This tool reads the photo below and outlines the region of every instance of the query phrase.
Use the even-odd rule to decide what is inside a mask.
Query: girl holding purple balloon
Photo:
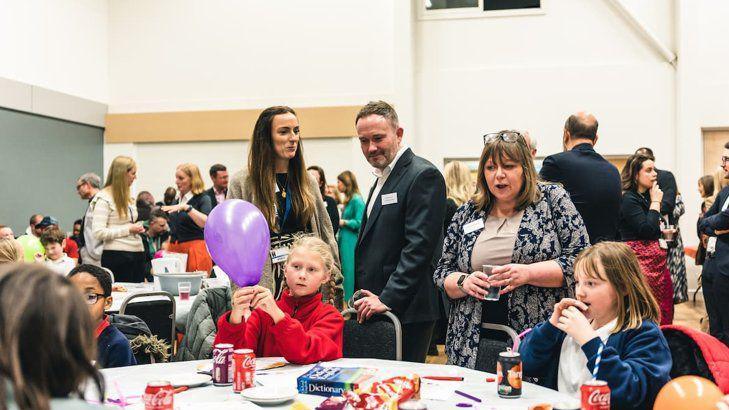
[[[342,277],[337,245],[330,220],[316,182],[306,171],[298,119],[294,110],[284,106],[275,106],[264,109],[256,122],[250,146],[247,169],[238,172],[231,179],[227,199],[242,199],[251,203],[259,210],[267,224],[270,237],[270,251],[266,256],[259,282],[252,283],[246,278],[237,281],[238,272],[231,272],[227,270],[248,270],[249,266],[231,263],[229,269],[215,257],[216,261],[238,285],[245,286],[240,283],[258,284],[270,290],[276,300],[280,297],[285,284],[284,265],[292,244],[296,239],[307,236],[318,237],[331,247],[334,263],[331,275],[335,286],[325,285],[322,290],[324,301],[341,309],[343,304]],[[248,252],[247,248],[259,246],[241,238],[235,238],[241,242],[240,252]]]

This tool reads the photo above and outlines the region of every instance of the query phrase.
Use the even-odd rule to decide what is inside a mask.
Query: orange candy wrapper
[[[404,376],[399,376],[373,383],[366,388],[354,391],[346,391],[343,395],[346,399],[348,405],[355,409],[372,410],[397,410],[400,403],[410,400],[417,400],[420,396],[420,378],[417,374],[408,377]]]

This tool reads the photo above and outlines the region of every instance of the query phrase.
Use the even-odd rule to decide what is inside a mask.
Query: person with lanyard
[[[237,172],[230,181],[227,199],[242,199],[252,203],[259,209],[268,222],[271,235],[271,250],[259,284],[271,290],[275,299],[279,298],[285,285],[283,268],[290,247],[294,240],[304,236],[314,236],[321,239],[330,246],[334,260],[334,265],[329,283],[324,285],[322,291],[324,302],[333,304],[337,309],[343,306],[342,276],[337,245],[330,220],[316,182],[306,171],[298,119],[294,110],[284,105],[266,108],[260,115],[255,125],[250,146],[247,169]]]
[[[168,251],[188,255],[186,268],[187,272],[203,271],[209,273],[212,269],[213,264],[204,240],[204,228],[208,215],[212,209],[212,203],[210,197],[205,192],[204,184],[198,167],[194,164],[186,163],[178,166],[175,175],[176,182],[180,195],[178,204],[174,205],[162,206],[162,210],[170,214],[170,220],[172,239],[168,247]]]
[[[135,161],[131,157],[119,156],[112,161],[104,188],[94,198],[96,204],[93,211],[92,222],[92,232],[95,240],[103,242],[103,251],[101,255],[101,266],[111,270],[116,280],[120,282],[143,282],[145,275],[145,259],[143,242],[140,236],[145,230],[141,223],[136,222],[137,212],[131,193],[131,186],[136,178],[137,168]]]

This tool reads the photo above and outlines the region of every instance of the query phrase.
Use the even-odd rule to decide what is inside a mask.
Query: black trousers
[[[139,283],[144,281],[146,265],[146,258],[144,252],[131,252],[123,251],[103,250],[101,261],[101,266],[110,269],[114,275],[114,280],[118,282],[132,282]]]
[[[420,322],[402,324],[403,336],[403,355],[402,359],[406,361],[424,363],[425,361],[434,327],[436,322],[434,321]]]
[[[704,298],[709,319],[710,334],[729,346],[729,306],[727,302],[729,299],[729,277],[719,273],[707,277],[702,275],[702,285]]]

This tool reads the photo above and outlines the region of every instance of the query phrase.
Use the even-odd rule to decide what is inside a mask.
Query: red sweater
[[[235,349],[245,348],[252,349],[258,357],[275,357],[282,356],[289,362],[299,364],[307,364],[338,359],[342,357],[344,319],[338,310],[331,305],[322,303],[321,293],[302,298],[293,298],[286,290],[277,302],[278,307],[284,312],[285,317],[276,324],[266,312],[257,309],[252,312],[248,320],[236,325],[229,322],[230,311],[223,314],[218,321],[218,329],[214,343],[232,343]]]

